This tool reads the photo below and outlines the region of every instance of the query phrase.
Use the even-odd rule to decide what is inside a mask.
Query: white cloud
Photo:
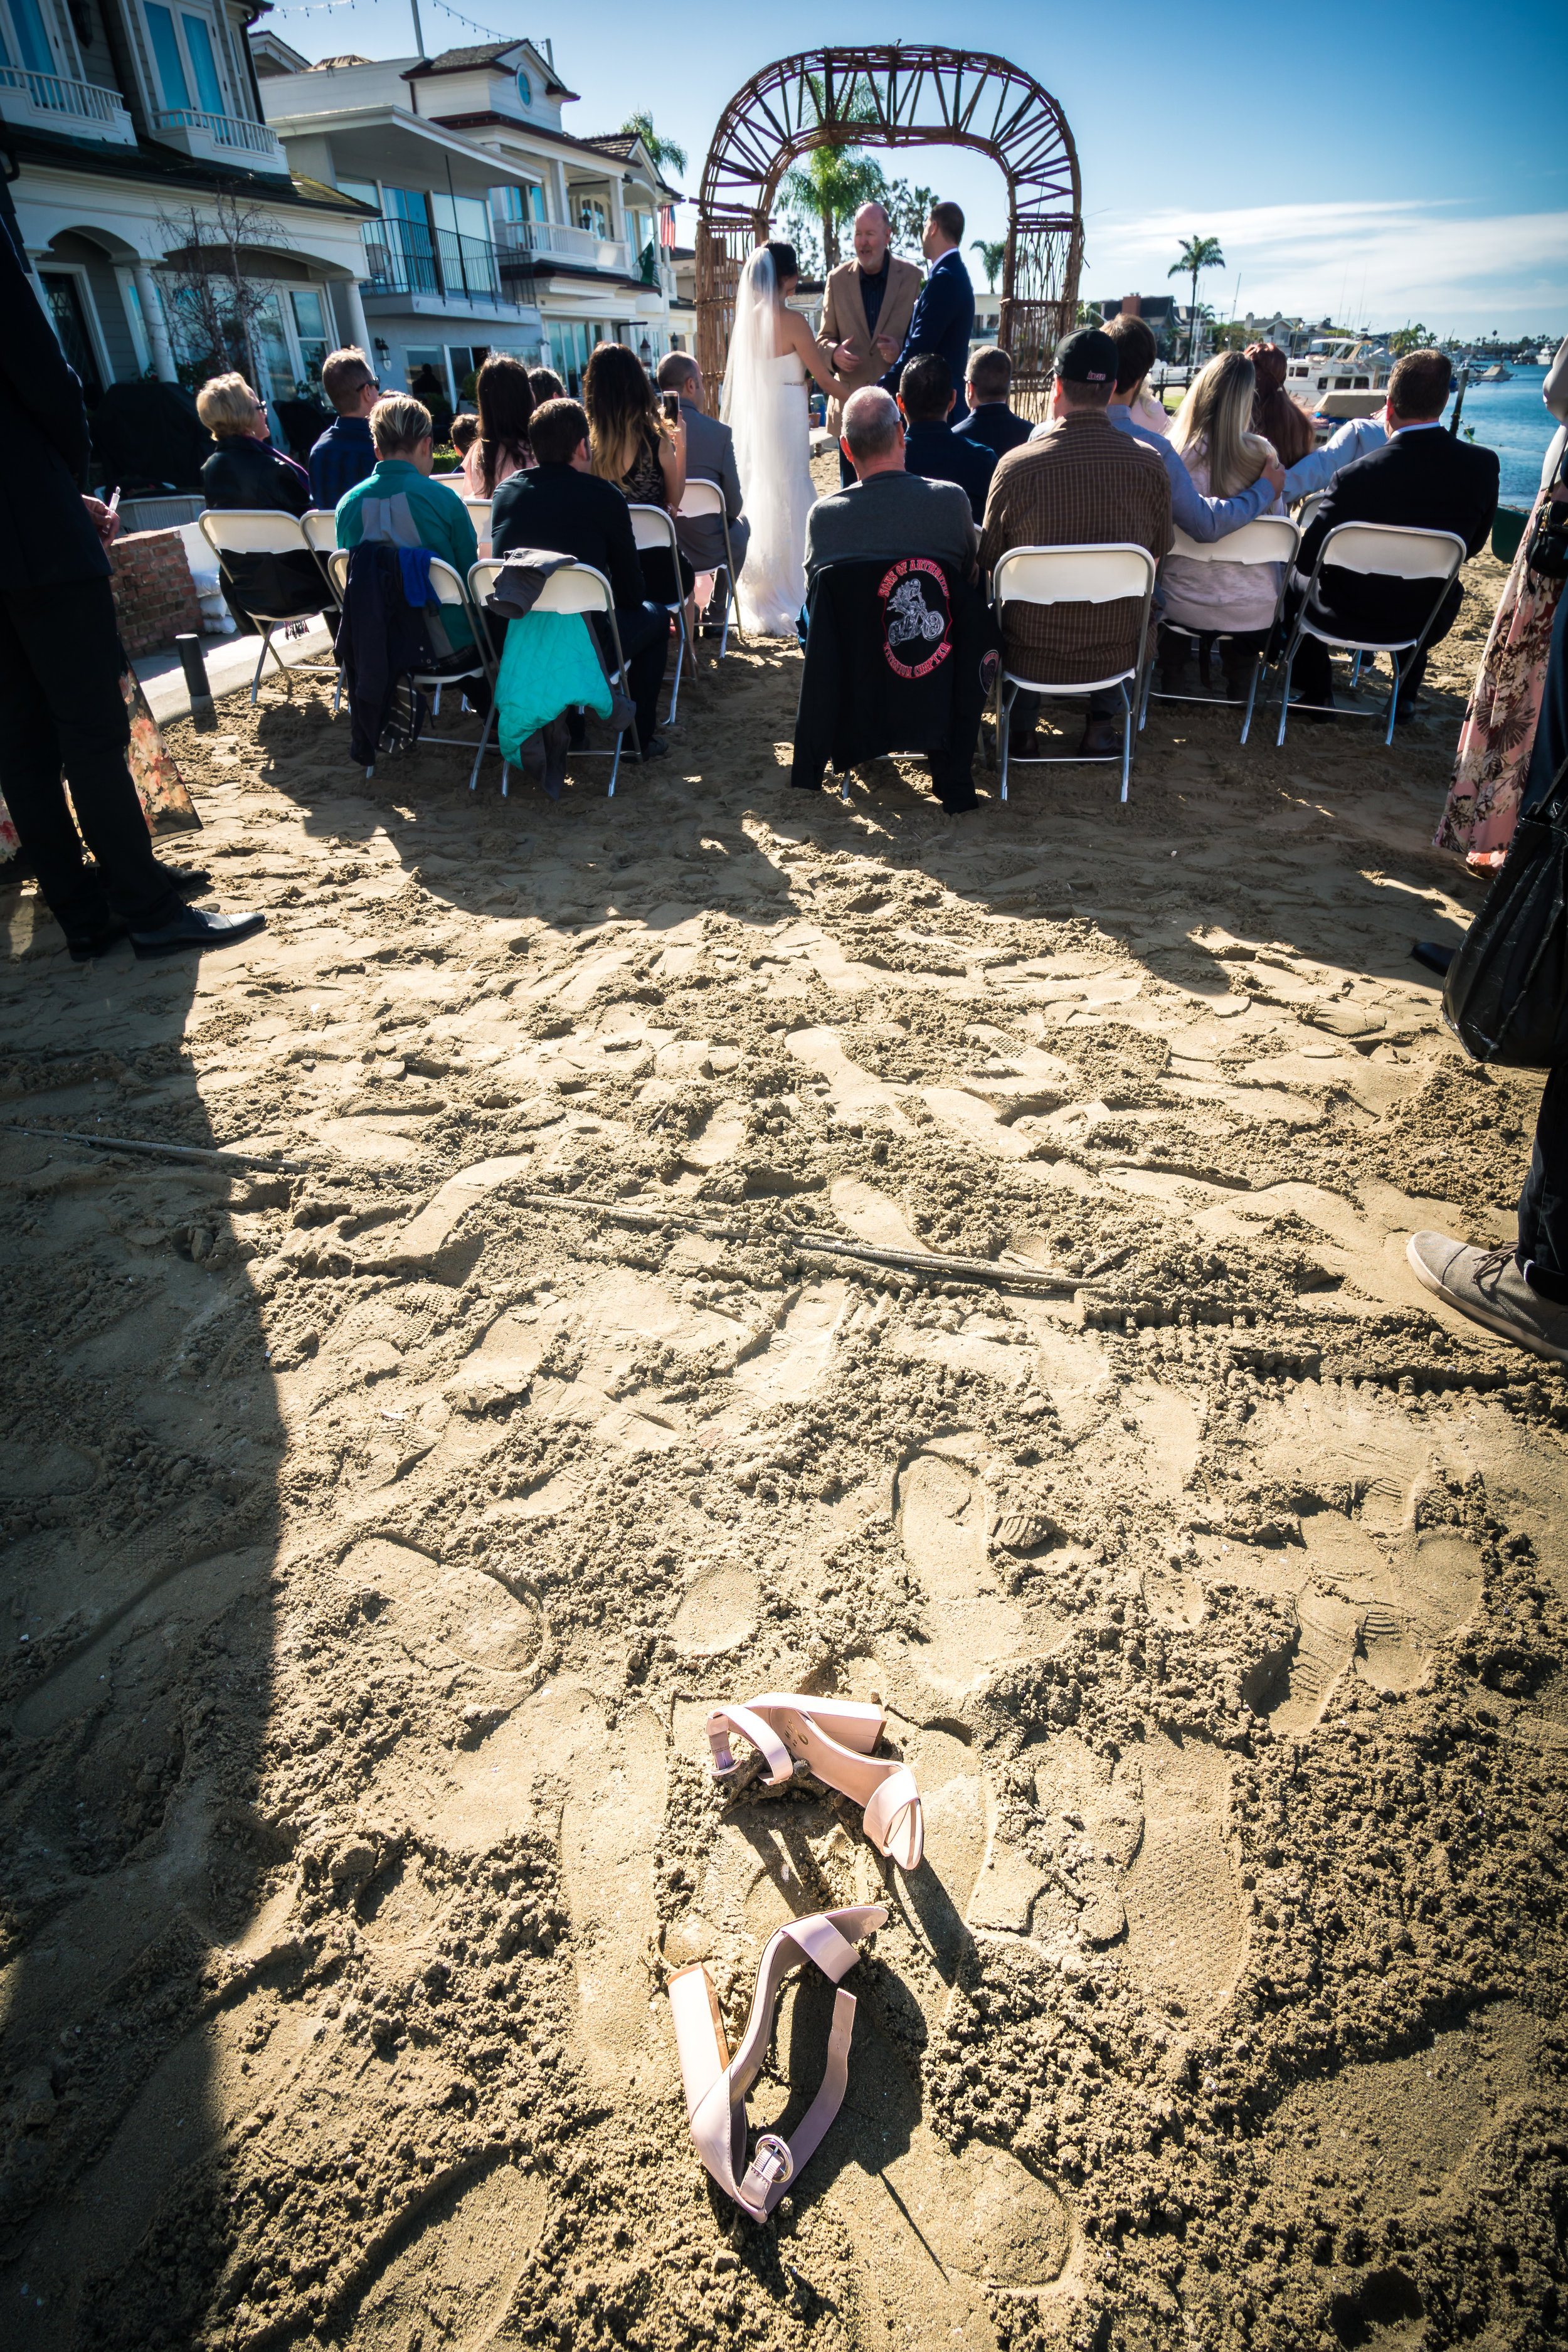
[[[1095,297],[1184,290],[1184,280],[1167,281],[1166,273],[1184,239],[1194,234],[1219,236],[1226,264],[1200,278],[1200,298],[1226,310],[1239,278],[1239,310],[1321,317],[1390,328],[1418,318],[1438,332],[1477,333],[1568,327],[1568,212],[1463,217],[1448,205],[1333,200],[1214,212],[1091,215],[1086,226],[1090,263],[1083,284]]]

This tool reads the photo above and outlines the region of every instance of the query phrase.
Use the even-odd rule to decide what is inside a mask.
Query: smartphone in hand
[[[661,394],[661,403],[665,419],[672,425],[679,424],[680,404],[679,394],[671,389]]]

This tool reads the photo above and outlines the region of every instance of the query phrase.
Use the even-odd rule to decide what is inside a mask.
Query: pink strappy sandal
[[[726,1780],[741,1769],[731,1748],[730,1733],[738,1731],[760,1751],[768,1765],[772,1786],[788,1783],[799,1764],[863,1808],[866,1833],[877,1849],[908,1874],[919,1867],[923,1851],[923,1817],[914,1774],[902,1762],[871,1756],[888,1719],[879,1706],[793,1694],[769,1693],[743,1704],[710,1712],[707,1726],[716,1780]]]
[[[856,2001],[840,1982],[858,1958],[856,1941],[885,1925],[889,1914],[883,1906],[848,1907],[796,1919],[777,1930],[764,1948],[745,2036],[732,2060],[729,2057],[720,2012],[707,1968],[700,1962],[673,1975],[668,1986],[690,2126],[701,2161],[720,2188],[753,2219],[764,2221],[824,2138],[844,2098]],[[820,2089],[790,2143],[772,2131],[761,2134],[749,2165],[745,2159],[748,2131],[745,2100],[767,2052],[778,1995],[786,1976],[809,1959],[837,1986],[826,2064]]]

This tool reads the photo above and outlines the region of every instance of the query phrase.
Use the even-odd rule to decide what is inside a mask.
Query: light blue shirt
[[[1211,543],[1238,530],[1273,506],[1275,493],[1262,478],[1246,492],[1226,500],[1205,497],[1197,491],[1181,457],[1164,437],[1133,419],[1129,405],[1112,403],[1104,413],[1111,425],[1140,440],[1159,454],[1170,479],[1173,524],[1198,543]],[[1043,436],[1048,425],[1037,425],[1030,439]]]
[[[1286,472],[1284,497],[1288,504],[1294,504],[1329,487],[1340,469],[1384,445],[1388,436],[1379,415],[1346,420],[1322,446],[1310,452]]]

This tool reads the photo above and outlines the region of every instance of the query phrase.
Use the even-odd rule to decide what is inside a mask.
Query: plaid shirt
[[[1100,411],[1078,409],[1057,420],[1048,433],[1005,455],[995,465],[985,511],[980,561],[990,571],[1009,548],[1131,541],[1144,546],[1158,561],[1173,545],[1170,483],[1159,457],[1135,438],[1113,428]],[[1139,602],[1124,599],[1102,604],[1007,605],[1004,612],[1005,658],[1010,669],[1068,685],[1113,675],[1136,662]]]
[[[309,467],[314,505],[320,509],[334,510],[344,495],[374,470],[376,457],[368,418],[338,415],[310,449]]]

